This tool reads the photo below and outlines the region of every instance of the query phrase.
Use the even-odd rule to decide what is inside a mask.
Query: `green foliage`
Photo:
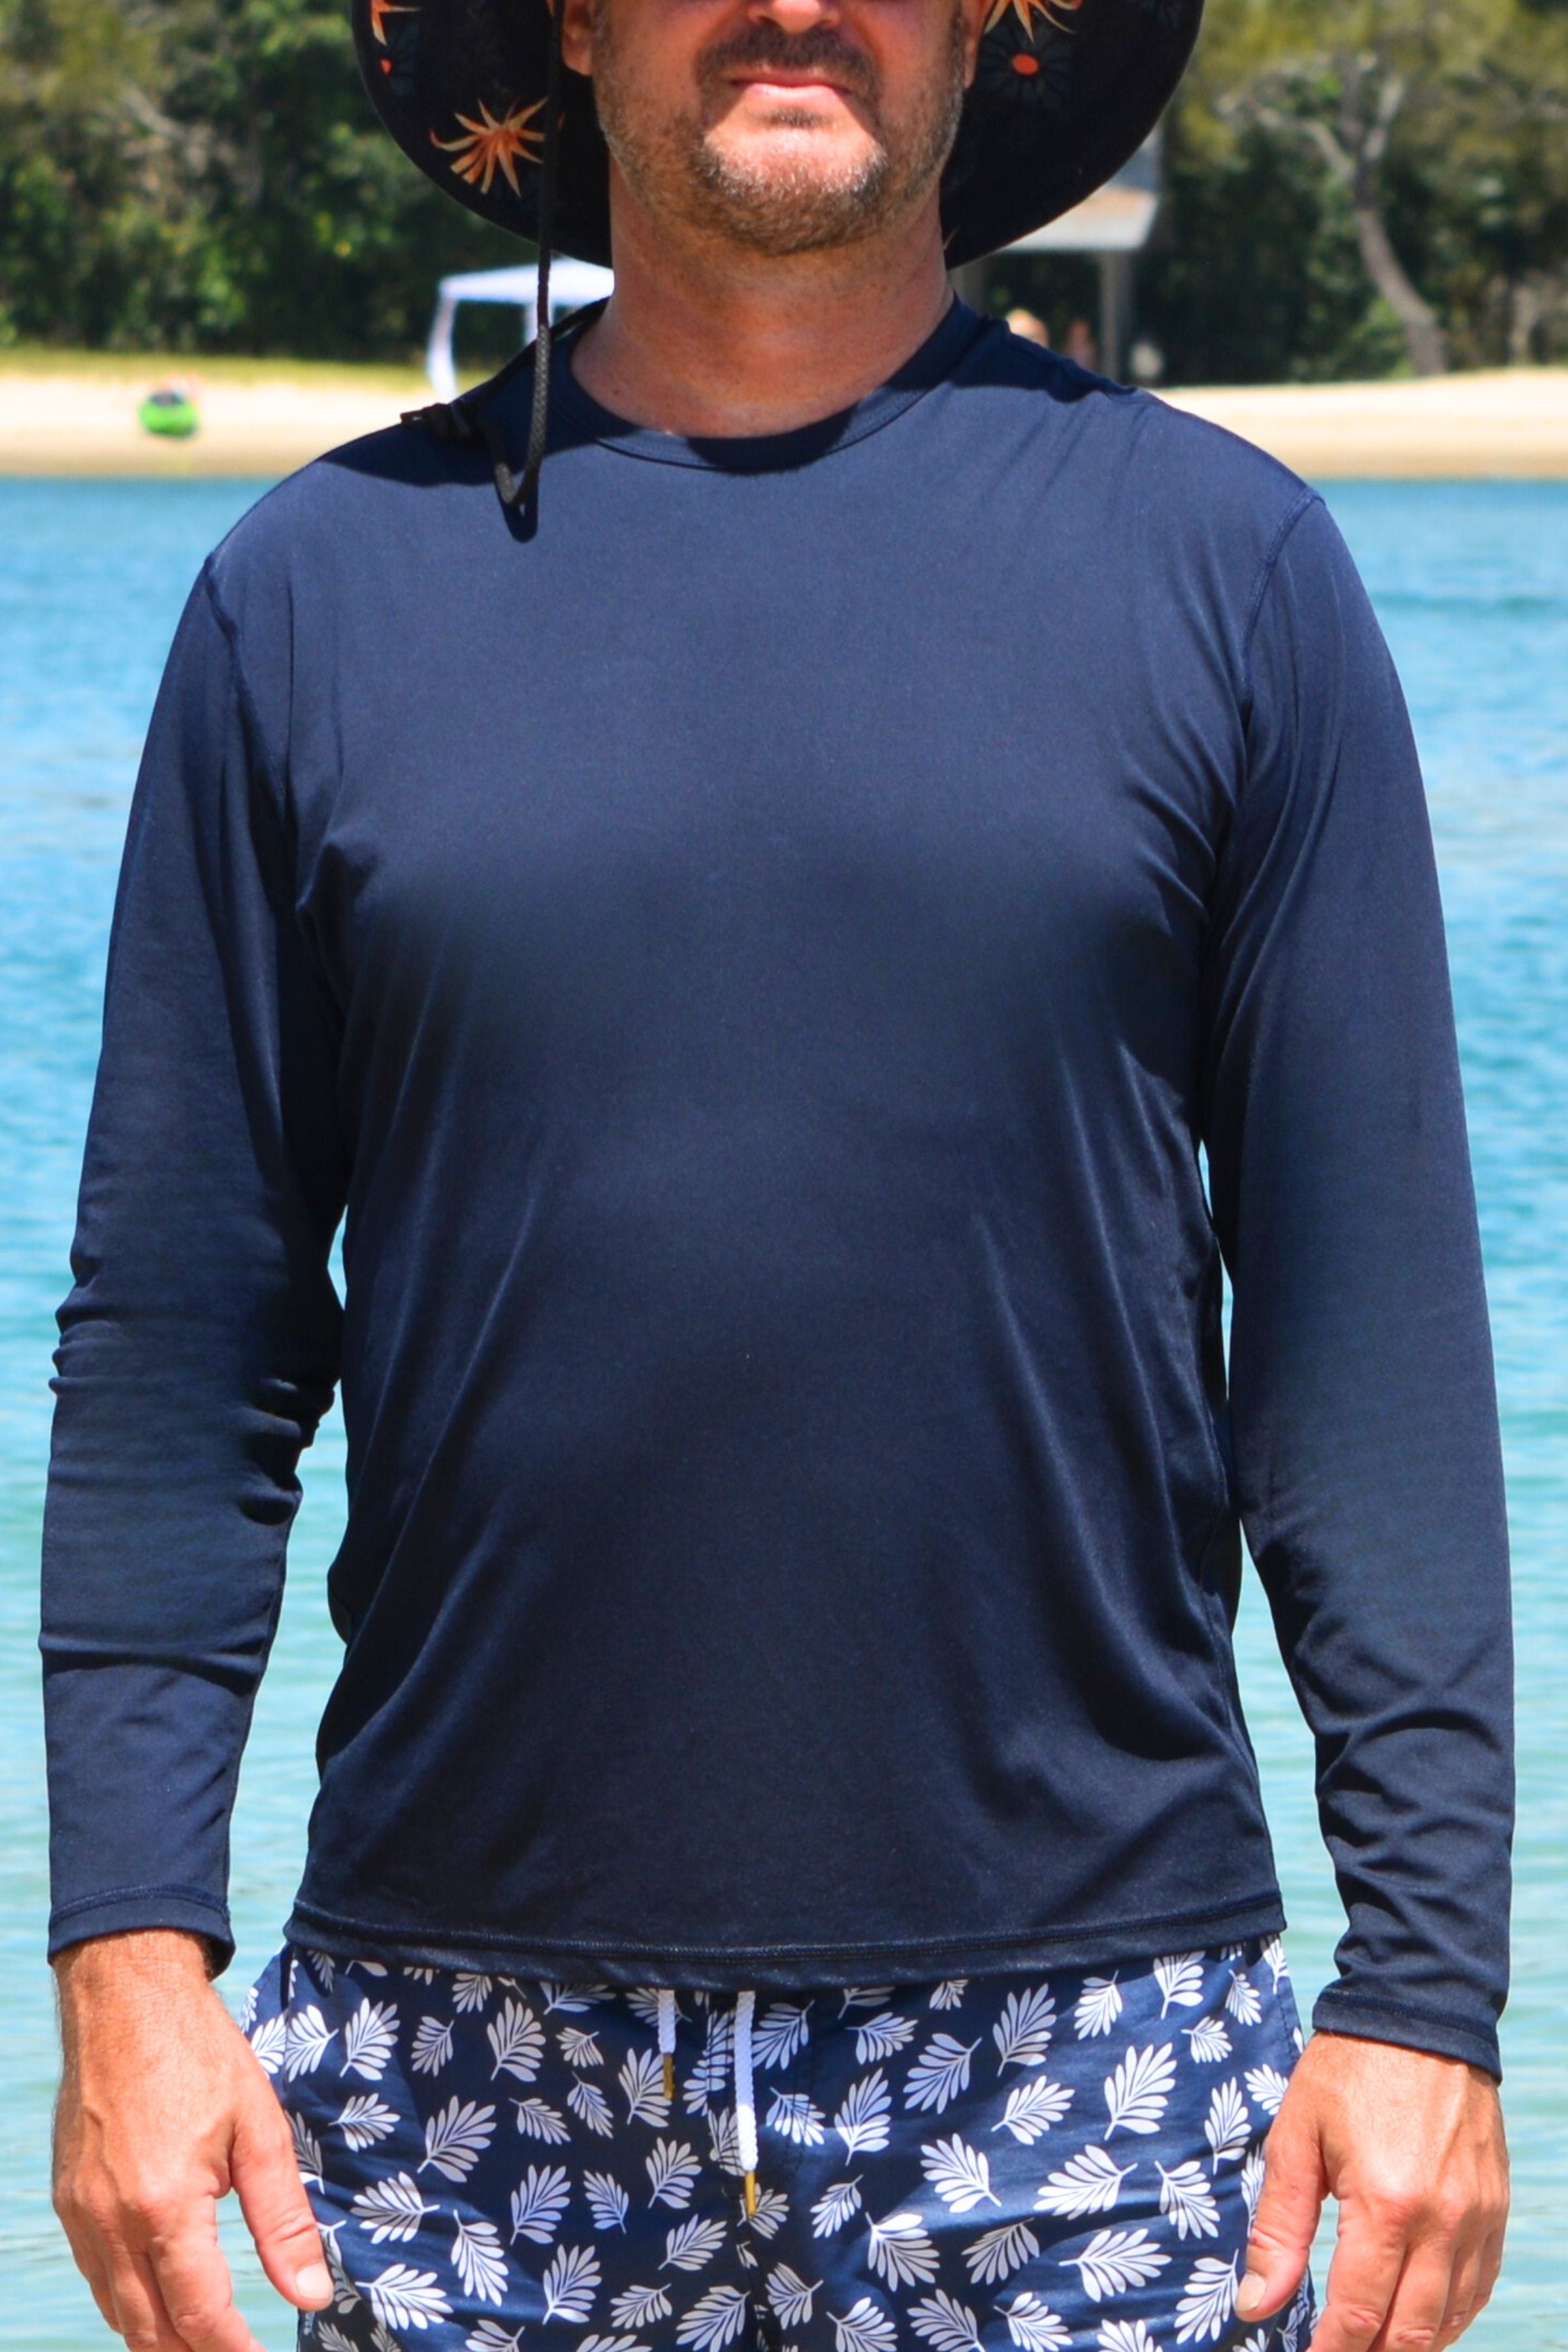
[[[1197,58],[1168,121],[1166,201],[1154,247],[1139,264],[1139,323],[1165,350],[1168,381],[1305,379],[1384,373],[1411,364],[1425,311],[1440,352],[1459,364],[1568,357],[1568,0],[1211,0]],[[376,123],[355,71],[344,0],[0,0],[0,341],[406,360],[422,343],[439,273],[524,258],[527,248],[478,224],[405,162]],[[993,306],[1018,299],[1047,315],[1058,341],[1072,317],[1096,317],[1092,267],[1004,257],[993,268]],[[510,313],[481,321],[489,360],[508,347]]]
[[[8,338],[112,348],[228,349],[306,355],[405,358],[420,344],[428,321],[435,278],[444,270],[519,260],[528,249],[474,221],[406,163],[376,122],[358,79],[344,7],[299,0],[0,0],[0,332]]]

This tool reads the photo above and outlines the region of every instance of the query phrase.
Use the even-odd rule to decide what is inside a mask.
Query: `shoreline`
[[[310,363],[141,360],[114,354],[62,355],[0,353],[0,476],[43,478],[237,478],[272,480],[342,442],[396,422],[400,411],[435,396],[417,371]],[[1386,383],[1177,389],[1162,394],[1172,405],[1239,433],[1310,478],[1568,478],[1568,368],[1522,368]],[[139,400],[167,374],[183,373],[196,380],[202,423],[193,440],[165,442],[142,431],[135,415]]]

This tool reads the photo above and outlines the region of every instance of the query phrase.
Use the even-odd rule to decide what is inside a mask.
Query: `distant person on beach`
[[[1011,332],[1043,348],[1049,348],[1049,336],[1045,321],[1028,309],[1016,306],[1006,313],[1005,322]]]
[[[1098,342],[1088,321],[1080,317],[1070,321],[1063,346],[1064,355],[1079,366],[1092,373],[1098,371],[1100,361]]]
[[[1440,910],[1417,759],[1386,646],[1321,499],[1246,443],[1074,368],[954,299],[947,272],[1058,215],[1138,146],[1183,69],[1198,5],[1084,5],[1067,35],[986,0],[361,1],[355,31],[373,98],[409,156],[490,222],[616,268],[615,296],[468,394],[329,455],[262,499],[207,562],[182,621],[153,718],[125,847],[57,1388],[43,1613],[63,2077],[55,2198],[103,2318],[140,2352],[253,2352],[216,2238],[229,2188],[312,2352],[1436,2352],[1464,2332],[1498,2274],[1508,2193],[1498,2082],[1512,1810],[1509,1601],[1497,1415]],[[233,1955],[226,1888],[235,1780],[278,1614],[300,1454],[342,1386],[350,1509],[329,1592],[342,1646],[296,1907],[237,2025],[207,1982]],[[1246,1533],[1309,1728],[1347,1926],[1304,2048],[1232,1643]],[[1307,2266],[1324,2196],[1341,2208],[1326,2291]]]

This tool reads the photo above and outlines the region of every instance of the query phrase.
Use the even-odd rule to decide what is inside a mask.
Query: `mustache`
[[[856,95],[870,99],[875,93],[875,77],[868,60],[831,26],[820,25],[797,34],[787,34],[768,18],[746,24],[703,53],[700,76],[706,84],[736,68],[763,69],[779,67],[796,73],[820,71]]]

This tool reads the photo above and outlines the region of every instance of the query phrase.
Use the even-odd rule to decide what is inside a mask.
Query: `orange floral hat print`
[[[994,0],[942,190],[949,262],[956,266],[994,250],[1068,211],[1119,170],[1153,126],[1180,79],[1197,33],[1203,0]],[[554,31],[547,0],[353,0],[354,35],[361,68],[378,114],[405,153],[459,202],[491,222],[532,239],[538,232],[546,89]],[[555,248],[600,264],[610,261],[606,153],[588,79],[561,69],[552,242]]]

